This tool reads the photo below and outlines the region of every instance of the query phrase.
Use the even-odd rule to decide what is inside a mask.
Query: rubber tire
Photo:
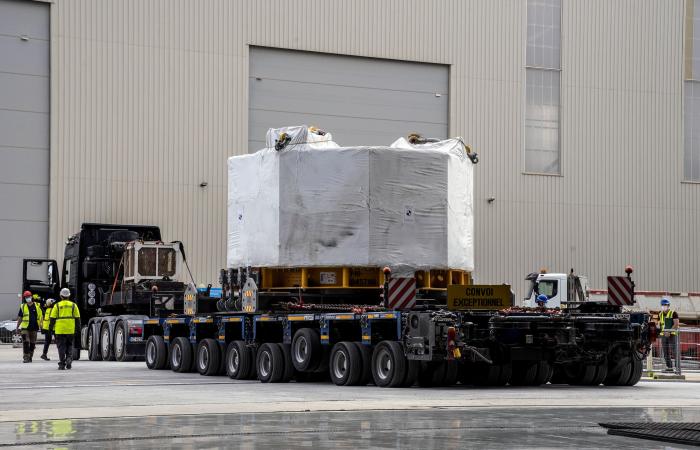
[[[404,380],[401,385],[403,387],[411,387],[415,385],[419,374],[421,369],[420,361],[414,360],[407,360],[407,369],[406,376]]]
[[[329,374],[333,383],[338,386],[357,385],[362,374],[362,357],[358,348],[351,342],[343,341],[335,344],[331,350],[329,366]],[[344,360],[344,364],[342,364],[341,360]]]
[[[128,330],[126,329],[126,325],[124,321],[120,321],[117,325],[115,329],[114,337],[112,345],[113,345],[113,353],[116,361],[122,362],[129,361],[133,358],[128,356],[126,350],[127,343],[128,339]],[[118,351],[117,340],[120,330],[122,333],[124,341],[121,354]]]
[[[208,376],[212,376],[218,373],[220,366],[221,355],[219,349],[218,341],[210,338],[201,340],[197,347],[195,362],[196,369],[200,375]],[[207,356],[206,362],[202,360],[205,356]],[[208,355],[203,354],[207,351]]]
[[[372,373],[375,384],[379,387],[395,387],[400,386],[406,377],[407,361],[404,355],[401,345],[395,341],[382,341],[374,349],[372,357]],[[390,368],[387,368],[387,372],[383,378],[378,371],[378,366],[384,354],[389,358]]]
[[[539,361],[536,363],[537,367],[537,373],[533,381],[532,386],[538,386],[542,385],[547,384],[550,379],[552,375],[552,367],[548,361]]]
[[[319,332],[310,328],[300,328],[294,335],[292,342],[292,359],[294,368],[300,372],[310,372],[316,370],[319,366],[323,358]],[[306,358],[298,358],[300,352],[295,350],[301,343],[303,339],[306,343]]]
[[[591,386],[599,386],[604,381],[607,376],[608,371],[608,367],[607,363],[603,363],[596,366],[596,373],[590,383]]]
[[[510,365],[506,369],[505,367],[506,373],[502,373],[504,369],[504,365],[498,364],[475,364],[472,383],[477,386],[498,386],[505,382],[507,383],[510,376]]]
[[[284,374],[284,356],[279,346],[274,343],[264,343],[258,350],[256,358],[256,363],[258,379],[264,383],[276,383],[281,381]],[[263,370],[265,362],[268,362],[270,367],[268,371]]]
[[[512,363],[512,374],[510,384],[513,386],[529,386],[533,385],[538,374],[538,366],[537,362],[531,361],[517,361]]]
[[[100,352],[102,360],[107,361],[115,361],[113,350],[113,346],[111,344],[109,328],[109,323],[104,323],[101,328],[100,333]],[[106,338],[107,340],[106,346],[102,341]],[[107,352],[107,354],[104,353]]]
[[[166,368],[168,361],[168,354],[165,342],[162,336],[155,335],[149,337],[146,343],[145,358],[147,367],[152,370],[161,370]],[[149,346],[153,346],[154,354],[154,359],[149,361]]]
[[[244,341],[237,340],[230,342],[226,350],[225,363],[226,369],[226,373],[229,378],[241,380],[250,378],[251,374],[254,370],[255,363],[252,350],[248,347]],[[237,369],[234,366],[232,360],[235,354],[235,351],[238,355],[239,364]]]
[[[643,370],[643,365],[642,361],[634,356],[630,357],[630,374],[627,380],[624,385],[627,386],[633,386],[637,384],[641,378]]]
[[[630,378],[631,375],[632,365],[629,358],[621,358],[621,359],[609,365],[607,375],[603,382],[604,385],[609,386],[620,386],[625,385]]]
[[[564,374],[567,384],[572,385],[590,385],[595,377],[597,369],[597,365],[591,364],[584,364],[578,363],[564,368]]]
[[[102,359],[101,354],[99,350],[99,343],[97,339],[95,339],[95,333],[94,326],[90,324],[88,331],[88,350],[87,348],[88,356],[89,361],[101,361]]]
[[[368,346],[360,342],[353,342],[358,349],[361,355],[362,365],[362,373],[357,385],[362,385],[364,386],[372,382],[373,382],[372,371],[371,372],[372,349]]]
[[[421,361],[419,364],[420,366],[416,382],[421,387],[431,387],[435,386],[435,380],[441,381],[443,374],[443,368],[439,362],[427,361]],[[439,374],[435,375],[437,371]]]
[[[172,343],[169,354],[169,360],[171,368],[174,372],[183,373],[190,372],[193,364],[193,352],[191,343],[186,337],[176,337]],[[181,357],[178,365],[175,358],[176,352],[180,352]]]
[[[294,378],[295,372],[291,357],[291,344],[286,344],[280,343],[279,346],[283,354],[284,360],[284,371],[283,376],[281,382],[289,382]]]

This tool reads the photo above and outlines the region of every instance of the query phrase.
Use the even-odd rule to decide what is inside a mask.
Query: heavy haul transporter
[[[621,306],[585,301],[568,301],[565,308],[515,308],[510,287],[473,285],[469,271],[434,267],[424,261],[448,261],[442,267],[468,267],[472,239],[461,240],[470,231],[472,167],[479,160],[460,139],[437,142],[398,141],[390,147],[339,147],[324,133],[301,126],[268,131],[266,150],[229,159],[229,267],[221,271],[222,297],[215,312],[201,309],[206,305],[191,294],[185,297],[185,314],[137,321],[143,334],[129,337],[145,343],[147,367],[212,375],[225,373],[234,380],[256,378],[263,382],[283,382],[329,376],[336,385],[361,385],[372,383],[382,387],[449,385],[459,383],[481,385],[539,385],[549,381],[587,385],[636,385],[655,330],[645,313],[624,314]],[[341,262],[345,256],[354,261],[392,259],[397,265],[354,265]],[[442,232],[446,238],[433,239]]]

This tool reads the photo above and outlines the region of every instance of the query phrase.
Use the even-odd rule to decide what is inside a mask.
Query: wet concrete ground
[[[21,446],[27,448],[211,448],[380,448],[384,449],[403,448],[438,449],[475,448],[609,448],[628,449],[651,448],[687,448],[682,446],[607,435],[596,423],[604,421],[700,421],[700,409],[684,408],[606,408],[602,409],[552,408],[523,409],[474,408],[466,410],[462,409],[414,411],[374,411],[236,414],[185,416],[154,416],[141,418],[75,419],[12,422],[0,423],[0,446]]]
[[[51,362],[18,363],[21,351],[3,345],[0,349],[0,447],[47,448],[387,448],[551,448],[579,447],[594,448],[683,448],[679,446],[607,435],[596,423],[606,421],[631,421],[700,422],[700,384],[676,382],[643,382],[632,388],[555,386],[479,389],[473,387],[386,389],[373,387],[338,387],[328,383],[263,384],[255,381],[234,381],[227,378],[148,370],[143,362],[126,363],[77,361],[72,371],[56,371],[55,353]]]

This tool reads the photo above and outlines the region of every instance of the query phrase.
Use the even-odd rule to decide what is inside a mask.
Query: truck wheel
[[[101,356],[104,361],[114,361],[114,355],[112,351],[112,346],[110,340],[110,334],[109,327],[108,323],[103,323],[100,334],[100,346]]]
[[[358,349],[360,353],[362,362],[362,373],[357,385],[366,385],[373,381],[372,376],[371,365],[372,351],[370,347],[365,345],[360,342],[354,342],[354,344]]]
[[[608,368],[608,373],[603,382],[604,385],[609,386],[620,386],[625,385],[630,378],[631,375],[632,365],[629,358],[620,358],[617,360],[612,361]]]
[[[504,365],[496,364],[474,364],[474,371],[472,381],[473,384],[479,386],[497,386],[504,382],[503,381],[507,382],[510,377],[510,373],[503,374]],[[509,372],[508,368],[504,369]]]
[[[188,339],[184,337],[176,337],[171,345],[170,354],[170,364],[173,371],[181,373],[191,371],[193,356],[192,346]]]
[[[248,379],[255,363],[252,356],[252,351],[246,346],[245,342],[240,340],[229,343],[226,353],[226,373],[230,378],[239,380]]]
[[[330,356],[330,375],[331,379],[336,386],[356,385],[361,377],[362,371],[362,357],[358,348],[351,342],[339,342],[333,346]]]
[[[549,381],[552,375],[552,368],[548,361],[540,361],[536,363],[537,369],[537,373],[533,381],[533,385],[537,386],[545,384]]]
[[[313,371],[317,368],[322,358],[322,351],[319,334],[316,330],[309,328],[300,328],[294,335],[292,342],[292,361],[295,369],[300,372]]]
[[[281,381],[284,374],[284,358],[281,350],[277,344],[271,343],[264,343],[259,349],[257,354],[256,363],[258,378],[262,383],[276,383]]]
[[[168,360],[167,349],[163,337],[155,335],[149,337],[146,344],[145,354],[146,364],[149,369],[156,370],[161,370],[166,367]]]
[[[597,369],[597,365],[593,364],[575,363],[576,364],[571,364],[564,367],[564,375],[568,384],[573,385],[590,385],[595,377]]]
[[[635,356],[631,356],[630,373],[629,377],[624,385],[628,386],[632,386],[636,385],[639,381],[642,375],[643,368],[643,364],[641,360],[637,359]]]
[[[279,346],[283,354],[284,364],[284,373],[282,378],[282,382],[287,382],[291,381],[294,377],[295,371],[292,361],[291,356],[291,344],[286,344],[280,343]]]
[[[101,361],[101,354],[99,349],[98,340],[96,339],[94,326],[90,325],[88,330],[87,343],[88,359],[91,361]]]
[[[419,372],[417,378],[417,382],[420,387],[434,387],[436,378],[441,380],[442,376],[441,368],[442,370],[441,364],[431,361],[423,361],[419,363]]]
[[[381,341],[375,348],[372,357],[372,373],[376,385],[380,387],[397,387],[404,381],[406,374],[406,359],[403,353],[403,349],[399,343],[394,341]]]
[[[200,342],[197,348],[196,359],[196,368],[200,375],[209,376],[216,375],[220,366],[220,358],[221,358],[218,344],[214,339],[208,338],[201,341]]]
[[[596,365],[596,372],[590,384],[593,386],[597,386],[601,384],[605,379],[607,375],[608,371],[608,367],[606,362]]]
[[[533,385],[538,372],[538,363],[531,361],[517,361],[512,364],[512,374],[510,384],[514,386],[526,386]]]
[[[127,356],[126,349],[127,334],[126,325],[124,321],[120,321],[117,325],[114,336],[113,351],[116,360],[121,362],[130,360],[130,356]]]

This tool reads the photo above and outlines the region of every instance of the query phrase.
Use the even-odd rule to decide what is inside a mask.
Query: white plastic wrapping
[[[228,267],[390,266],[397,274],[420,269],[458,269],[472,271],[474,266],[473,243],[473,169],[460,140],[452,139],[430,144],[412,145],[401,138],[389,147],[339,147],[327,136],[306,136],[305,126],[268,131],[266,148],[253,154],[231,157],[228,162],[229,185],[228,198]],[[291,142],[279,152],[273,147],[281,132],[288,132]]]

